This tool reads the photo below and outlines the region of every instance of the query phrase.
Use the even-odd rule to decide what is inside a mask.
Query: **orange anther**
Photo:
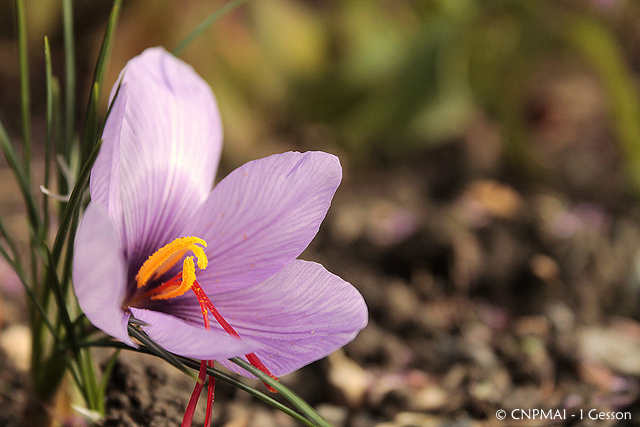
[[[204,270],[207,266],[208,260],[204,251],[201,246],[206,247],[206,242],[202,239],[190,236],[176,239],[159,249],[146,260],[140,268],[136,276],[137,288],[143,287],[150,279],[160,276],[165,273],[178,262],[186,253],[190,251],[196,256],[198,268]]]
[[[165,291],[161,291],[151,297],[152,300],[171,299],[182,295],[188,291],[193,285],[196,279],[193,257],[189,256],[184,259],[182,275],[182,282],[177,286]]]

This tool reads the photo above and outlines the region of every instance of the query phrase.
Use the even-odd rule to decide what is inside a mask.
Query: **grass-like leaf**
[[[95,68],[90,96],[87,108],[85,123],[81,143],[80,157],[82,164],[86,161],[93,146],[100,137],[100,128],[98,115],[99,111],[99,95],[102,88],[105,73],[108,61],[108,56],[113,39],[115,29],[122,4],[122,0],[115,0],[110,15],[106,30],[102,42]]]
[[[57,331],[56,330],[47,317],[46,313],[40,302],[34,293],[21,268],[18,264],[17,265],[2,246],[0,246],[0,254],[14,271],[23,285],[29,299],[40,315],[44,323],[50,331],[55,340],[58,341]]]
[[[21,105],[22,123],[23,161],[24,170],[26,178],[29,179],[30,175],[31,151],[31,127],[30,104],[30,92],[29,77],[28,54],[27,28],[24,3],[23,0],[15,0],[17,28],[18,32],[18,52],[19,58],[20,80]]]
[[[118,357],[122,349],[116,349],[113,354],[109,359],[103,372],[100,384],[100,392],[102,396],[106,396],[106,391],[110,377]]]
[[[68,232],[70,226],[74,217],[80,209],[83,196],[86,189],[89,183],[89,178],[93,164],[98,155],[101,145],[101,140],[93,147],[93,150],[88,159],[81,170],[80,174],[72,191],[68,202],[60,219],[60,223],[51,253],[56,266],[57,266]]]
[[[249,0],[233,0],[217,10],[207,18],[193,30],[173,49],[172,53],[174,56],[178,56],[197,38],[209,29],[211,25],[228,12],[247,2]]]
[[[104,406],[103,395],[101,394],[102,388],[99,386],[96,374],[95,368],[94,370],[90,349],[86,348],[80,348],[76,358],[78,364],[80,369],[81,377],[84,380],[83,383],[87,393],[88,401],[87,401],[89,408],[98,412],[103,413],[104,411]]]
[[[51,291],[58,308],[58,316],[66,332],[65,336],[66,336],[70,349],[74,352],[78,349],[76,337],[73,325],[71,321],[67,307],[65,296],[58,278],[54,260],[51,253],[46,245],[42,245],[42,247],[38,248],[45,262],[46,274],[48,287],[47,289]]]
[[[44,187],[50,189],[51,160],[51,156],[55,142],[54,116],[56,113],[54,109],[55,103],[55,85],[52,73],[52,64],[50,47],[48,37],[44,36],[44,43],[45,65],[46,91],[46,135],[44,151]],[[48,234],[49,224],[49,202],[47,194],[43,194],[42,204],[43,218],[43,225],[40,237],[42,239],[46,239]]]
[[[128,326],[129,335],[136,339],[146,346],[153,354],[163,359],[180,370],[184,373],[190,376],[195,380],[196,376],[190,371],[179,361],[175,355],[169,352],[156,343],[145,333],[132,324],[130,323]]]
[[[303,399],[296,394],[291,390],[282,384],[241,358],[231,358],[230,361],[245,369],[276,390],[287,400],[293,405],[318,427],[330,427],[332,426]]]
[[[71,147],[73,143],[75,131],[75,98],[76,86],[75,59],[75,46],[73,22],[73,4],[72,0],[63,0],[62,3],[64,36],[65,68],[65,129],[64,138],[61,144],[58,148],[58,152],[61,153],[66,162],[70,162]],[[68,190],[63,187],[62,191]]]
[[[30,183],[14,147],[4,126],[0,122],[0,147],[4,154],[8,164],[17,182],[25,203],[30,226],[32,230],[39,230],[41,226],[41,220],[39,214],[38,207],[30,187]]]
[[[0,216],[0,236],[6,244],[10,252],[11,252],[10,257],[12,261],[15,261],[16,265],[21,266],[19,262],[19,254],[14,240],[12,236],[8,232],[2,221],[2,219]],[[6,256],[9,256],[8,252]]]

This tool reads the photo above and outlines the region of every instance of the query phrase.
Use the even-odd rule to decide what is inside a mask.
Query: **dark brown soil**
[[[23,416],[22,412],[26,399],[26,392],[27,380],[26,376],[20,373],[3,351],[0,350],[0,426],[13,427],[17,427],[22,425]]]

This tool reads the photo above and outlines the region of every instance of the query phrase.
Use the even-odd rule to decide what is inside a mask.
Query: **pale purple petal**
[[[258,341],[264,347],[255,354],[274,375],[283,375],[326,356],[352,340],[368,322],[368,311],[362,296],[352,285],[326,270],[322,265],[311,262],[296,260],[278,273],[257,286],[218,295],[213,301],[219,311],[245,341]],[[231,362],[221,361],[229,369],[247,374]]]
[[[206,251],[209,258],[209,266],[204,272],[198,272],[198,280],[209,295],[256,284],[276,273],[302,253],[317,233],[341,179],[341,167],[337,157],[323,152],[289,152],[250,162],[235,170],[216,186],[210,196],[193,215],[190,226],[185,229],[184,235],[195,235],[204,239],[208,244]]]
[[[122,210],[120,186],[120,136],[126,108],[127,92],[126,85],[123,85],[114,103],[106,122],[102,137],[103,143],[98,156],[91,171],[90,190],[92,202],[100,205],[115,222],[116,227],[121,231],[122,223]]]
[[[170,315],[149,310],[131,308],[134,317],[148,324],[141,327],[154,341],[165,349],[179,355],[204,360],[210,360],[225,359],[242,355],[256,350],[261,345],[255,342],[241,340],[228,335],[212,331],[208,331],[201,326],[188,323]]]
[[[151,48],[129,61],[123,72],[122,87],[115,104],[120,104],[120,95],[126,94],[125,110],[119,136],[117,133],[117,118],[113,119],[113,128],[107,127],[104,136],[104,161],[119,162],[119,173],[124,233],[124,247],[127,254],[139,254],[145,257],[173,238],[195,208],[203,202],[211,190],[221,150],[222,130],[216,102],[210,87],[190,67],[161,48]],[[106,174],[108,168],[100,166],[93,175]],[[100,186],[100,179],[96,177],[97,182],[94,187]]]
[[[80,306],[91,323],[99,329],[129,345],[135,346],[127,334],[127,323],[129,315],[123,311],[121,307],[126,288],[126,268],[122,253],[118,233],[112,221],[102,207],[92,202],[86,210],[78,230],[74,248],[73,275],[74,289]]]

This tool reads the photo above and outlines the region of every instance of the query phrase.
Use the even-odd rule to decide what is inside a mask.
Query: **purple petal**
[[[90,188],[92,202],[100,205],[116,223],[116,227],[121,228],[122,209],[120,187],[120,136],[126,108],[127,90],[123,84],[122,89],[115,100],[104,129],[102,137],[103,145],[91,171]]]
[[[256,284],[270,277],[296,258],[308,245],[316,234],[329,206],[341,179],[341,167],[337,157],[323,152],[288,152],[247,163],[234,171],[216,186],[210,196],[194,214],[191,220],[193,224],[185,230],[184,235],[197,235],[208,242],[207,252],[210,266],[203,272],[198,272],[198,280],[209,295]]]
[[[237,339],[225,334],[205,330],[202,326],[188,323],[170,315],[150,310],[131,308],[133,315],[149,325],[141,326],[145,332],[158,344],[167,350],[176,354],[203,360],[212,360],[225,359],[242,355],[256,350],[260,345],[254,342]]]
[[[121,305],[124,297],[126,286],[126,269],[123,257],[118,233],[112,221],[102,207],[92,202],[86,210],[77,232],[77,237],[75,242],[73,266],[73,278],[74,288],[80,307],[92,324],[106,333],[131,346],[135,346],[129,337],[127,331],[127,323],[129,315],[122,310]]]
[[[274,375],[283,375],[324,357],[354,339],[358,332],[367,325],[368,311],[362,296],[352,285],[326,270],[321,264],[297,260],[261,284],[216,296],[214,303],[221,314],[235,329],[244,340],[260,342],[264,347],[255,354]],[[240,373],[248,374],[231,362],[221,361],[226,367]]]
[[[119,174],[124,232],[124,246],[128,254],[141,254],[148,255],[175,237],[176,231],[184,226],[184,222],[195,208],[204,201],[211,190],[221,150],[222,130],[216,102],[210,88],[191,67],[160,48],[151,48],[129,61],[123,72],[122,84],[115,107],[124,108],[122,123],[119,130],[119,110],[113,111],[117,115],[108,122],[103,135],[105,152],[93,172],[92,196],[104,203],[106,182],[113,183],[117,178],[106,174]]]

